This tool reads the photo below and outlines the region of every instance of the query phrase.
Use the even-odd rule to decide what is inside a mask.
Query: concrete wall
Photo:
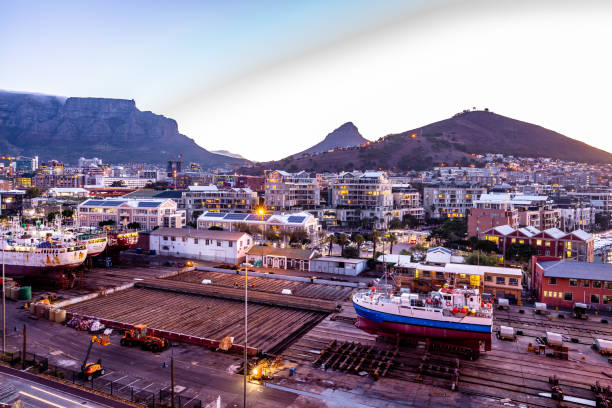
[[[150,249],[156,250],[159,254],[198,259],[202,260],[229,263],[242,263],[246,258],[246,252],[251,248],[248,242],[251,238],[246,235],[239,240],[235,241],[221,240],[208,240],[200,238],[196,244],[194,237],[186,237],[185,241],[180,237],[176,237],[173,242],[169,236],[167,240],[163,240],[163,236],[150,235]]]
[[[367,263],[366,259],[357,264],[349,263],[344,263],[344,267],[340,267],[340,263],[336,261],[323,260],[319,259],[313,259],[310,263],[310,271],[315,272],[335,274],[355,276],[359,274],[366,269]]]

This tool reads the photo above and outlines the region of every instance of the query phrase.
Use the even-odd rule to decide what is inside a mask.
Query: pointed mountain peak
[[[346,122],[325,137],[323,141],[312,147],[304,151],[297,154],[298,157],[307,154],[315,154],[325,152],[337,148],[343,148],[361,145],[368,141],[359,132],[358,128],[351,122]]]

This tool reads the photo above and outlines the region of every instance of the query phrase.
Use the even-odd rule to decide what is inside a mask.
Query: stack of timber
[[[315,367],[350,372],[356,374],[368,373],[375,378],[386,376],[397,354],[397,347],[393,350],[384,350],[373,345],[365,346],[359,343],[351,342],[346,342],[342,343],[332,340],[321,352],[319,356],[314,363]]]

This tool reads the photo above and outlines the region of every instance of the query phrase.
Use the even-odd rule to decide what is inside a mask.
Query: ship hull
[[[26,278],[40,278],[52,280],[60,279],[64,273],[74,269],[81,265],[83,262],[79,262],[72,264],[67,264],[59,266],[50,266],[46,267],[23,265],[5,265],[5,273],[7,277],[19,279]]]
[[[94,257],[102,253],[106,247],[107,245],[107,241],[103,241],[105,242],[87,243],[86,242],[87,252],[87,256],[90,257]]]
[[[371,334],[395,338],[399,337],[409,339],[430,339],[474,348],[481,342],[485,344],[485,349],[490,351],[491,339],[491,325],[471,324],[401,316],[368,309],[353,303],[358,319],[356,326],[362,330]]]

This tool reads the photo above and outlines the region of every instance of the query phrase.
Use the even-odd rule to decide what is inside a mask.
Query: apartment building
[[[271,211],[283,211],[303,209],[314,209],[320,205],[320,191],[319,180],[308,173],[304,171],[296,173],[290,173],[280,170],[270,172],[266,175],[265,194],[265,199],[266,207]]]
[[[66,175],[68,174],[59,174],[49,173],[51,174],[38,173],[32,179],[31,184],[36,187],[42,190],[46,190],[50,188],[58,187],[65,188],[82,188],[85,184],[85,176],[80,174]]]
[[[524,227],[516,229],[508,225],[504,225],[495,227],[481,233],[479,238],[491,241],[496,243],[501,253],[505,254],[508,248],[514,243],[531,245],[535,250],[537,255],[558,257],[564,259],[573,259],[578,261],[593,262],[594,258],[594,239],[592,235],[582,230],[577,230],[567,233],[555,228],[546,229],[542,231],[534,227]]]
[[[188,186],[187,190],[182,192],[182,198],[189,220],[195,212],[210,212],[230,213],[228,212],[243,213],[252,212],[256,207],[258,203],[258,198],[257,193],[248,188],[234,188],[220,189],[214,185],[209,185],[205,186]]]
[[[113,220],[117,226],[126,227],[129,223],[138,222],[143,230],[151,230],[155,227],[161,227],[165,225],[180,228],[185,225],[185,210],[177,210],[177,203],[171,199],[112,199],[100,200],[90,199],[80,204],[77,209],[79,224],[80,226],[97,227],[101,221]],[[178,214],[180,220],[176,217],[170,217]]]
[[[589,230],[595,224],[595,209],[592,207],[575,207],[573,208],[560,208],[561,226],[560,228],[566,231],[577,229],[584,229]]]
[[[513,203],[508,198],[506,194],[482,194],[479,199],[474,201],[474,206],[470,211],[468,217],[468,237],[478,236],[480,232],[485,231],[497,226],[505,225],[509,225],[513,228],[518,228],[519,222],[518,209],[514,208]]]
[[[463,187],[457,186],[432,186],[424,188],[423,206],[426,212],[433,218],[458,218],[467,217],[468,210],[474,207],[474,201],[478,200],[482,194],[486,194],[486,188],[481,187],[467,186]]]
[[[603,189],[601,190],[585,192],[573,192],[567,193],[572,197],[582,201],[590,203],[590,206],[594,208],[596,213],[601,213],[612,214],[612,189]]]
[[[421,203],[420,193],[409,184],[392,184],[393,208],[396,209],[402,209],[406,210],[406,213],[411,215],[419,220],[423,220],[425,216],[425,211]]]

